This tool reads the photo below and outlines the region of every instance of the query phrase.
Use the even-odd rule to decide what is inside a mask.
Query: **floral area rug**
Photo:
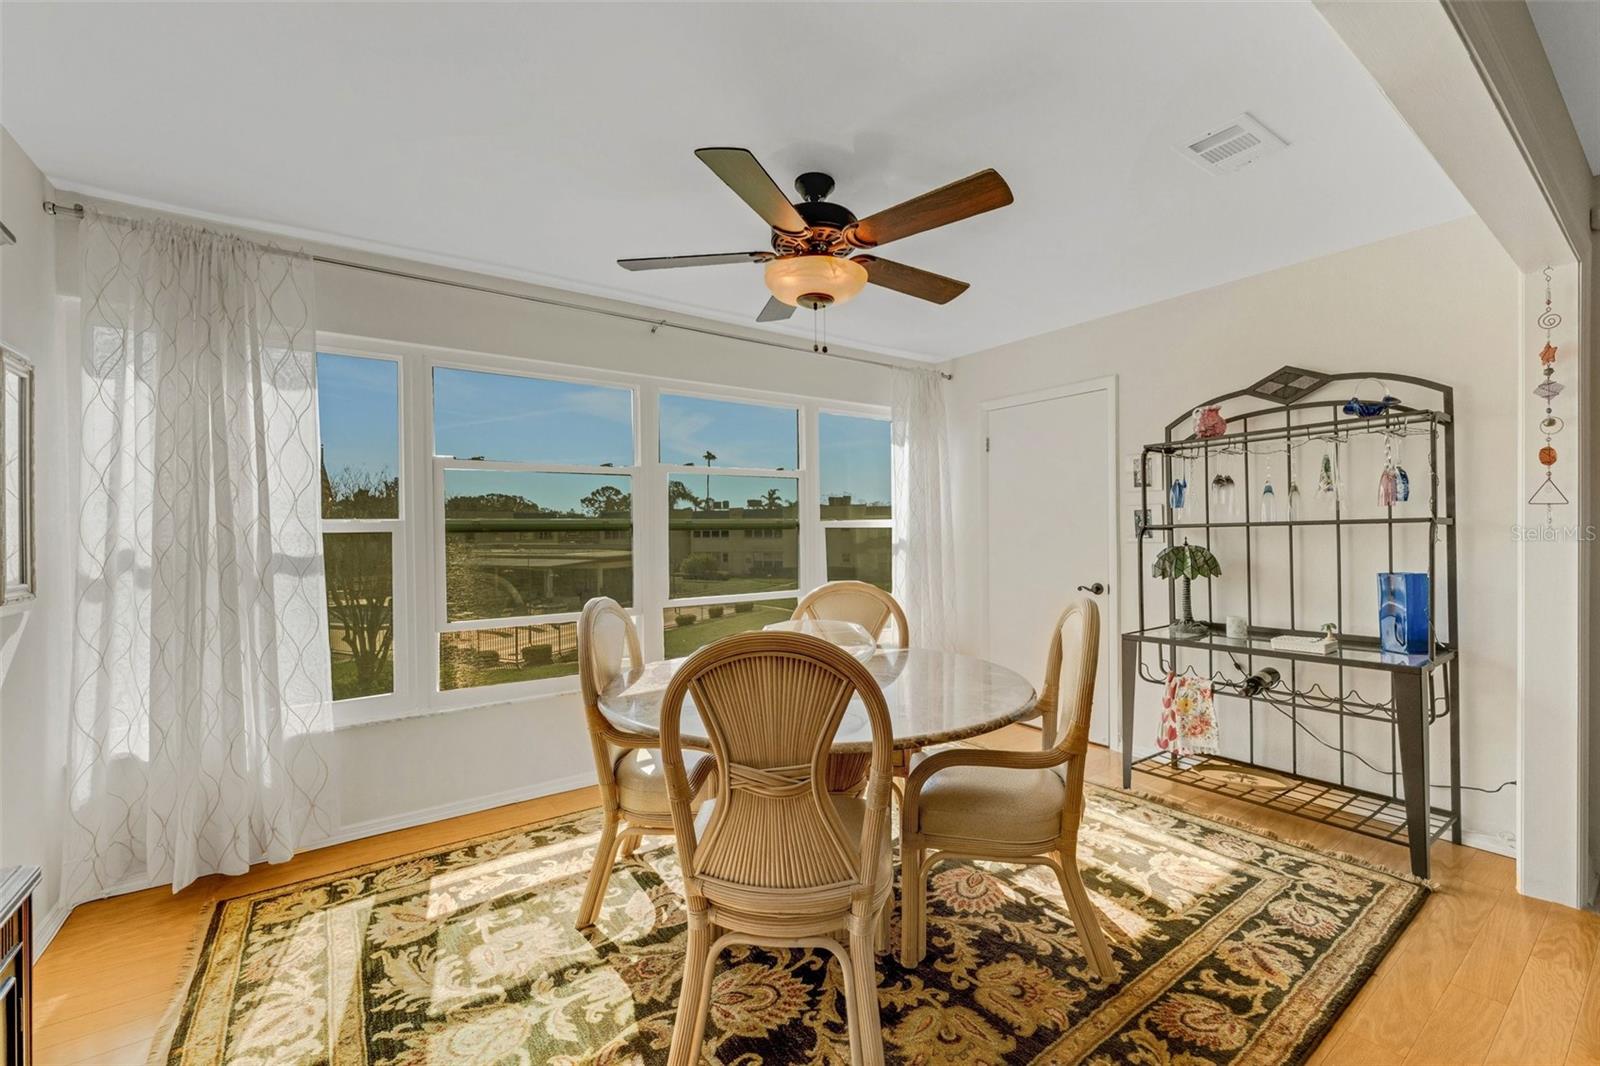
[[[1049,870],[949,862],[934,868],[929,897],[929,955],[917,969],[903,969],[891,953],[878,956],[878,1002],[888,1063],[1078,1063],[1166,1066],[1298,1062],[1309,1053],[1421,904],[1426,889],[1403,877],[1271,839],[1126,792],[1091,787],[1079,854],[1087,885],[1101,914],[1122,978],[1108,986],[1093,981]],[[174,1066],[297,1064],[654,1064],[666,1061],[677,997],[686,924],[673,848],[666,837],[617,866],[597,928],[581,934],[572,927],[597,838],[598,814],[586,813],[221,903],[213,911],[189,984],[151,1061]],[[732,949],[718,961],[704,1056],[726,1066],[848,1063],[847,1032],[838,966],[813,952]]]

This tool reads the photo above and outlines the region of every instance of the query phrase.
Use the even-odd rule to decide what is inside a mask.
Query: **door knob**
[[[1077,587],[1079,591],[1084,591],[1089,592],[1094,595],[1103,595],[1107,590],[1107,586],[1101,582],[1095,582],[1090,585],[1080,585]]]

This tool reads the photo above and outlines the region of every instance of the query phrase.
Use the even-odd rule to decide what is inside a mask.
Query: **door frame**
[[[1106,406],[1106,445],[1108,505],[1106,578],[1109,588],[1102,602],[1101,641],[1107,645],[1107,669],[1106,686],[1109,748],[1119,750],[1122,743],[1120,705],[1121,636],[1119,603],[1121,598],[1120,555],[1119,413],[1117,378],[1114,374],[988,400],[981,402],[982,471],[984,518],[981,597],[979,614],[985,658],[991,654],[992,631],[990,625],[990,575],[991,487],[989,441],[992,414],[1005,409],[1098,392],[1103,393]]]

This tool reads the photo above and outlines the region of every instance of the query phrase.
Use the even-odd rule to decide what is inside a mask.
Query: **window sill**
[[[36,594],[17,594],[0,605],[0,617],[24,613],[35,607],[38,602]]]
[[[407,709],[390,706],[380,706],[369,709],[357,707],[346,707],[336,703],[334,709],[334,731],[338,732],[371,726],[483,710],[515,704],[528,704],[579,696],[578,678],[572,677],[570,685],[538,691],[483,699],[473,702],[444,706],[424,706]]]

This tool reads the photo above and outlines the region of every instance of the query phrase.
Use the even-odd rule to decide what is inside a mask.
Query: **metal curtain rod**
[[[402,279],[428,283],[619,319],[649,325],[652,333],[665,328],[759,345],[805,354],[814,354],[893,370],[910,368],[903,365],[857,356],[827,351],[820,352],[775,340],[762,339],[706,327],[679,323],[624,311],[612,310],[549,297],[545,297],[314,254],[310,257],[314,262],[380,274]],[[81,203],[68,205],[46,200],[42,209],[50,215],[82,219],[86,211]],[[940,371],[939,376],[946,381],[953,380],[953,374]]]

